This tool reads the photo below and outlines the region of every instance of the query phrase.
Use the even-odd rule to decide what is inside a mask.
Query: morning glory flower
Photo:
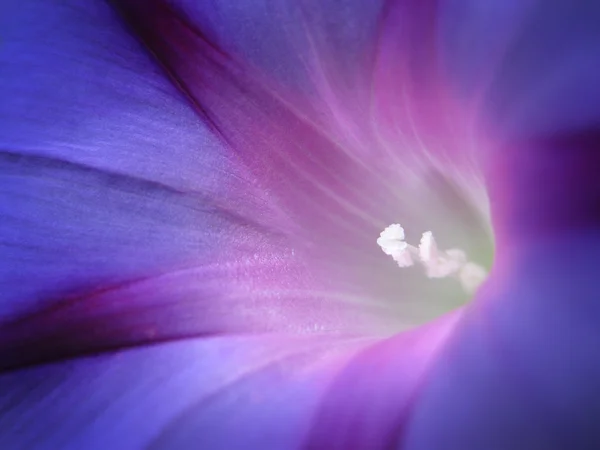
[[[595,448],[600,440],[594,423],[600,406],[597,316],[598,205],[597,154],[599,11],[593,2],[541,1],[274,1],[208,2],[181,0],[7,1],[0,6],[0,417],[0,448],[130,449],[147,448],[274,449]]]

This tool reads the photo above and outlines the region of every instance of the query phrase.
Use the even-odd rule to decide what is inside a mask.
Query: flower
[[[593,67],[598,47],[595,6],[562,2],[503,2],[409,1],[336,3],[137,1],[91,2],[4,2],[0,64],[5,68],[1,90],[0,233],[3,263],[0,267],[0,446],[8,448],[382,448],[401,444],[412,448],[489,448],[495,445],[574,448],[596,436],[591,418],[599,403],[593,380],[600,367],[594,356],[598,339],[594,318],[598,183],[594,172],[596,134],[588,131],[599,115]],[[487,191],[491,199],[496,247],[493,272],[470,305],[460,309],[492,263],[492,244]],[[380,230],[384,249],[407,267],[407,254],[422,267],[399,268],[376,247]],[[419,250],[409,243],[425,231]],[[578,299],[582,310],[564,299]]]

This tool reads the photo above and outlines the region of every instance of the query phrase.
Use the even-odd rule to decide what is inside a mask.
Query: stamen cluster
[[[439,250],[432,232],[428,231],[423,233],[418,248],[406,242],[404,228],[399,224],[392,224],[382,231],[377,241],[383,252],[392,257],[399,267],[409,267],[418,262],[424,267],[426,275],[430,278],[440,278],[453,277],[459,280],[464,290],[470,293],[475,292],[488,275],[485,269],[476,263],[469,261],[465,252],[460,249],[451,249],[444,251]]]

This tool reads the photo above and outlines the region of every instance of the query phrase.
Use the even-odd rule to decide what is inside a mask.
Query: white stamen
[[[400,267],[411,267],[414,263],[411,253],[415,247],[409,245],[404,241],[405,237],[404,229],[398,224],[392,224],[382,231],[379,238],[377,240],[378,245],[382,248],[383,252],[392,257]]]
[[[390,255],[400,267],[408,267],[414,264],[413,257],[418,258],[425,269],[428,278],[444,278],[452,275],[459,279],[464,290],[470,293],[474,293],[488,275],[484,268],[473,262],[469,262],[465,252],[459,249],[452,249],[445,251],[439,251],[431,230],[423,233],[418,249],[405,242],[405,233],[403,227],[399,224],[392,224],[385,229],[377,240],[378,244],[386,254]]]
[[[459,275],[460,280],[464,290],[470,293],[474,293],[483,282],[487,276],[486,271],[480,266],[476,264],[471,262],[467,262],[462,268]]]
[[[463,250],[459,249],[450,249],[445,252],[448,257],[457,262],[462,266],[466,264],[468,262],[466,253]]]
[[[438,258],[438,251],[436,242],[431,231],[426,231],[428,232],[423,233],[419,246],[419,254],[422,262],[427,263]]]

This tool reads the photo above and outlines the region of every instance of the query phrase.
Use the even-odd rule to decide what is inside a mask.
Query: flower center
[[[470,294],[474,293],[487,277],[487,272],[482,266],[474,262],[469,261],[465,251],[455,248],[443,251],[438,248],[432,232],[427,230],[422,235],[418,248],[406,242],[404,228],[399,224],[392,224],[381,232],[377,242],[385,254],[389,255],[402,268],[415,265],[415,261],[421,264],[428,278],[445,278],[449,277],[456,278],[466,292]]]

